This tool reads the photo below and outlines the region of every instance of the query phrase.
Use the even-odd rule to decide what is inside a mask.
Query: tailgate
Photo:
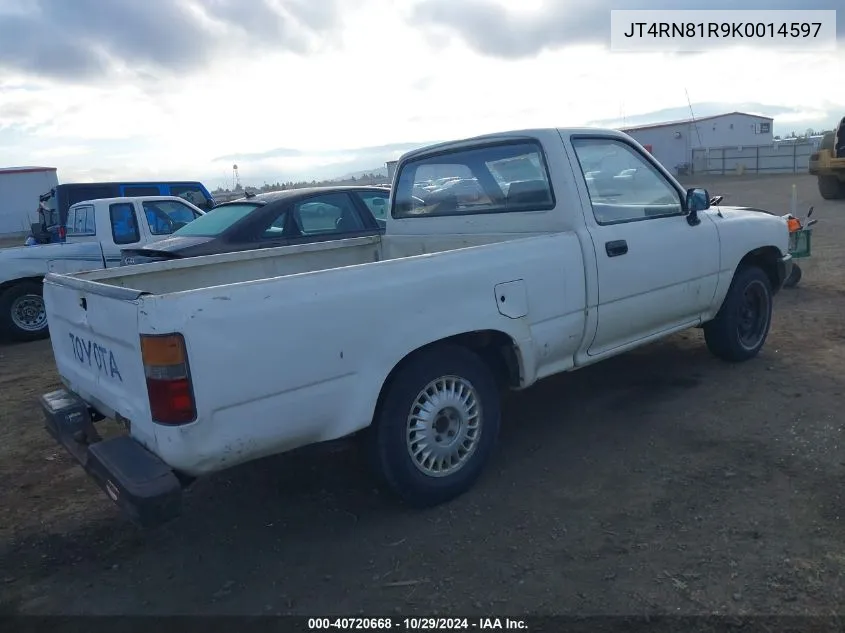
[[[63,275],[48,274],[45,278],[43,292],[53,350],[58,371],[68,387],[104,415],[114,418],[116,413],[135,423],[149,421],[149,409],[144,371],[141,357],[138,327],[138,306],[142,292],[98,283]]]

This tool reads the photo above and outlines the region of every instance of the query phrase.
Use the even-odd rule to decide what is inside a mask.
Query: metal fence
[[[809,156],[817,150],[818,144],[811,142],[798,142],[794,143],[776,143],[772,145],[757,146],[706,148],[692,149],[692,173],[704,175],[723,175],[732,174],[741,175],[745,173],[759,174],[800,173],[808,171]]]

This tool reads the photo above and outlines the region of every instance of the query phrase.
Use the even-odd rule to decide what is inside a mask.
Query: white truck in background
[[[149,527],[179,514],[182,487],[193,478],[297,447],[356,434],[363,440],[381,479],[410,504],[425,506],[451,500],[472,486],[490,457],[500,427],[500,388],[524,389],[547,376],[589,365],[688,328],[703,327],[707,347],[717,356],[733,363],[755,357],[768,337],[773,298],[791,268],[785,219],[757,211],[727,207],[712,208],[706,190],[684,188],[633,139],[617,131],[592,129],[540,129],[496,134],[439,145],[405,154],[396,168],[385,235],[171,261],[70,275],[48,274],[43,287],[57,368],[65,387],[40,398],[48,430],[133,520]],[[414,194],[416,184],[451,171],[460,178],[476,178],[484,194],[469,200],[438,195],[433,203]],[[123,423],[126,434],[102,441],[94,424],[107,416]],[[502,174],[515,164],[532,177],[502,184]]]
[[[12,167],[0,168],[0,238],[21,236],[21,243],[33,224],[38,221],[38,202],[40,194],[53,188],[58,185],[57,169],[50,167]]]
[[[140,247],[161,239],[205,212],[178,196],[148,196],[101,199],[76,203],[69,208],[68,213],[66,242],[62,243],[0,249],[0,338],[21,342],[48,337],[48,321],[42,298],[42,280],[48,272],[68,273],[121,265],[121,249],[129,246]]]

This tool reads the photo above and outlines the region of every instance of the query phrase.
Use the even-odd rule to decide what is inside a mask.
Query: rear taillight
[[[64,241],[66,238],[66,228],[62,226],[61,225],[58,229],[58,236],[61,241]]]
[[[184,338],[181,334],[142,335],[140,340],[142,357],[145,373],[148,396],[153,421],[160,424],[177,425],[193,422],[196,418],[196,411]]]

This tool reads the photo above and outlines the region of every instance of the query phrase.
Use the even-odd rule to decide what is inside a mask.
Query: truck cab
[[[62,183],[39,196],[38,222],[32,226],[32,235],[37,243],[54,243],[64,241],[66,234],[67,216],[69,208],[78,202],[117,197],[143,197],[172,196],[182,198],[206,212],[215,206],[215,200],[203,184],[196,181],[151,181],[143,182]]]

